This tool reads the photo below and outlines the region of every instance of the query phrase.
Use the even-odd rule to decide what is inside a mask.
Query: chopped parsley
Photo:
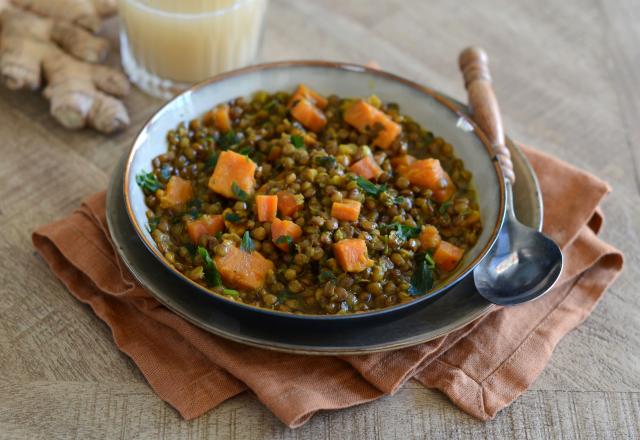
[[[241,221],[241,217],[237,214],[232,212],[225,215],[225,220],[234,223],[238,223]]]
[[[245,252],[250,253],[254,251],[255,249],[255,245],[252,239],[251,239],[249,231],[245,231],[241,242],[240,249]]]
[[[293,243],[293,239],[291,236],[287,235],[283,235],[279,237],[275,240],[276,245],[277,244],[286,244],[287,246],[291,246]]]
[[[243,155],[248,156],[255,150],[250,146],[246,146],[237,151],[237,153]]]
[[[291,143],[295,146],[294,147],[299,149],[304,147],[304,138],[301,136],[297,135],[294,135],[290,136]]]
[[[439,207],[438,212],[441,214],[445,214],[448,209],[452,204],[452,202],[448,201],[446,201]]]
[[[381,229],[389,231],[395,231],[395,236],[399,239],[403,241],[416,237],[420,234],[421,230],[419,226],[414,227],[400,224],[398,223],[394,223],[390,224],[385,224],[381,225]]]
[[[231,188],[234,195],[240,200],[244,202],[246,202],[249,200],[249,196],[247,192],[245,191],[234,181]]]
[[[240,142],[240,137],[232,130],[219,136],[217,144],[221,149],[226,150]]]
[[[223,289],[222,293],[226,295],[233,296],[238,296],[240,292],[234,289],[225,289],[227,288]]]
[[[431,265],[433,261],[431,257],[427,258],[428,254],[422,253],[418,253],[415,258],[415,265],[414,272],[411,278],[411,285],[407,292],[411,295],[420,295],[425,293],[432,288],[434,283],[433,276],[433,268]]]
[[[151,194],[155,193],[159,189],[163,189],[164,185],[158,181],[157,177],[152,172],[148,172],[141,171],[136,177],[136,183],[142,188],[145,193]]]
[[[321,157],[316,157],[315,160],[316,164],[328,169],[334,168],[336,164],[336,160],[335,157],[331,156],[319,156]]]
[[[217,163],[219,157],[219,153],[212,153],[209,157],[205,163],[205,169],[209,171],[210,170],[214,169]]]
[[[220,275],[217,269],[206,248],[200,246],[196,249],[198,253],[202,259],[204,264],[204,270],[205,280],[207,284],[213,287],[222,286],[222,281]]]
[[[328,270],[324,270],[319,274],[319,278],[318,276],[320,282],[323,282],[336,279],[335,275],[330,271]]]
[[[385,184],[379,185],[375,184],[364,178],[360,176],[356,176],[355,180],[358,186],[366,193],[373,196],[377,196],[387,190],[387,185]]]

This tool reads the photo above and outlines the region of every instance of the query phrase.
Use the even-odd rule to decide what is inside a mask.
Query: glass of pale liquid
[[[222,72],[251,64],[256,58],[262,38],[263,24],[268,0],[119,0],[119,9],[121,21],[120,35],[122,64],[131,81],[147,93],[157,97],[168,99],[197,82]]]

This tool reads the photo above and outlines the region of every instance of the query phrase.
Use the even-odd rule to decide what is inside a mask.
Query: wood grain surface
[[[160,102],[135,91],[127,99],[133,125],[123,133],[108,138],[89,131],[69,132],[60,128],[48,114],[46,101],[35,93],[0,91],[0,344],[0,439],[207,438],[345,439],[474,438],[640,438],[640,201],[640,26],[640,3],[633,0],[581,0],[521,2],[494,0],[466,2],[407,0],[271,0],[261,60],[312,58],[361,62],[376,59],[382,67],[464,100],[465,93],[457,66],[457,53],[468,44],[484,46],[491,58],[492,75],[508,135],[556,155],[606,179],[614,190],[603,205],[607,220],[602,236],[626,253],[626,269],[590,318],[560,343],[548,367],[529,391],[489,423],[482,423],[462,413],[438,393],[411,382],[395,395],[350,409],[320,413],[299,430],[288,430],[247,392],[189,423],[154,395],[130,360],[114,348],[108,328],[85,306],[74,300],[52,275],[32,247],[29,234],[37,226],[69,214],[84,196],[103,188],[116,161]],[[117,22],[111,21],[104,32],[115,41]]]

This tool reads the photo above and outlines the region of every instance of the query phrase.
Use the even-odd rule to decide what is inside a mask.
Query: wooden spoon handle
[[[509,149],[506,147],[502,122],[498,103],[492,85],[488,62],[488,56],[482,48],[471,47],[463,50],[459,57],[459,66],[464,78],[466,88],[468,92],[468,100],[472,117],[487,137],[491,144],[505,176],[512,184],[516,181]]]

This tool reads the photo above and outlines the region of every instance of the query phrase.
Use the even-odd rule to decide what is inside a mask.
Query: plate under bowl
[[[124,195],[126,208],[135,231],[150,252],[178,278],[194,287],[217,297],[233,306],[259,314],[273,316],[288,320],[337,321],[361,320],[384,315],[388,316],[432,300],[460,282],[482,259],[495,241],[505,215],[504,187],[502,174],[491,148],[481,131],[452,101],[428,88],[392,74],[358,65],[315,61],[288,61],[253,66],[220,75],[197,85],[168,102],[147,122],[138,135],[127,159],[124,176]],[[166,152],[166,133],[180,123],[201,116],[215,105],[240,96],[248,96],[259,90],[273,91],[292,90],[300,83],[308,84],[321,93],[352,97],[378,95],[383,101],[400,103],[401,111],[453,145],[457,154],[473,174],[483,226],[478,242],[466,254],[456,270],[429,292],[409,302],[382,309],[359,313],[339,315],[317,315],[295,314],[265,309],[234,301],[222,295],[218,295],[191,280],[178,271],[165,259],[145,226],[147,221],[144,194],[136,184],[135,176],[142,171],[149,171],[153,157]]]

